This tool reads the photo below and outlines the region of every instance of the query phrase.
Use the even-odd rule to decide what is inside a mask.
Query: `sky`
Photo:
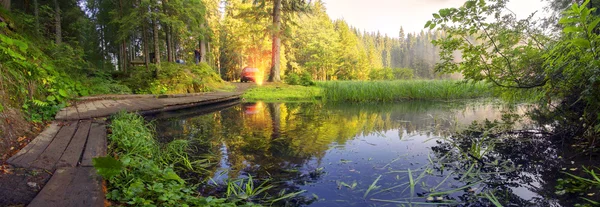
[[[331,19],[345,19],[351,26],[371,32],[379,31],[392,37],[398,37],[400,26],[404,27],[405,33],[421,31],[427,21],[432,19],[432,13],[437,13],[441,8],[459,7],[464,4],[465,0],[323,0],[327,9],[327,12]],[[539,13],[543,13],[543,9],[546,4],[540,0],[513,0],[506,6],[511,10],[517,14],[517,18],[521,19],[526,17],[537,10]]]

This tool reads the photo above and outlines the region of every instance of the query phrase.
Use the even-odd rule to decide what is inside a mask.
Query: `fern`
[[[41,107],[45,107],[49,105],[49,103],[47,103],[47,102],[35,99],[33,99],[32,102],[35,106]]]

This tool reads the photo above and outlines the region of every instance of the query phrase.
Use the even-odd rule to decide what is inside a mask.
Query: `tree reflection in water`
[[[204,183],[200,189],[203,194],[223,195],[225,189],[224,182],[228,179],[242,178],[250,175],[257,180],[269,180],[275,187],[267,192],[274,196],[283,191],[287,193],[308,190],[303,195],[277,205],[302,206],[337,206],[394,205],[409,202],[453,202],[449,205],[486,206],[492,205],[483,193],[492,194],[507,206],[569,206],[573,202],[564,199],[558,200],[554,193],[555,180],[561,175],[557,173],[562,165],[556,148],[537,133],[521,133],[498,136],[494,134],[483,134],[474,127],[469,131],[453,136],[449,136],[462,126],[467,126],[474,120],[501,119],[503,107],[489,103],[485,104],[413,102],[385,105],[327,105],[315,103],[259,103],[240,104],[224,110],[204,115],[155,120],[155,124],[161,143],[176,139],[192,140],[193,146],[190,150],[190,157],[197,162],[196,172],[185,171],[186,176],[191,182]],[[414,178],[419,180],[414,185],[414,194],[409,190],[407,169],[412,170]],[[365,193],[374,180],[381,175],[372,192]],[[354,181],[356,188],[350,188]]]

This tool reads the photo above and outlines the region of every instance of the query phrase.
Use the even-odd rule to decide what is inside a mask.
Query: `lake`
[[[182,172],[188,181],[200,184],[199,191],[204,195],[227,195],[227,181],[238,179],[236,184],[246,184],[250,177],[255,188],[264,182],[265,191],[256,196],[250,192],[236,197],[270,205],[273,197],[287,195],[291,197],[273,202],[274,206],[445,206],[494,206],[494,199],[513,206],[571,206],[574,199],[556,197],[554,186],[560,170],[565,167],[559,150],[535,130],[522,130],[518,133],[499,136],[494,135],[495,129],[502,129],[505,125],[489,122],[485,124],[488,130],[481,131],[473,130],[457,136],[456,132],[466,128],[475,121],[498,120],[509,117],[502,115],[510,109],[518,115],[524,112],[525,106],[509,107],[492,102],[412,102],[360,105],[310,103],[232,103],[230,107],[210,113],[197,112],[192,109],[150,118],[155,125],[159,141],[165,143],[178,139],[190,140],[192,144],[189,156],[198,170]],[[519,126],[530,125],[525,121],[521,121]]]

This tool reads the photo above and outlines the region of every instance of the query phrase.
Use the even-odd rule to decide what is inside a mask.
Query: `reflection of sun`
[[[255,107],[256,105],[257,110],[261,110],[262,111],[265,107],[265,106],[264,102],[260,101],[257,101]]]

